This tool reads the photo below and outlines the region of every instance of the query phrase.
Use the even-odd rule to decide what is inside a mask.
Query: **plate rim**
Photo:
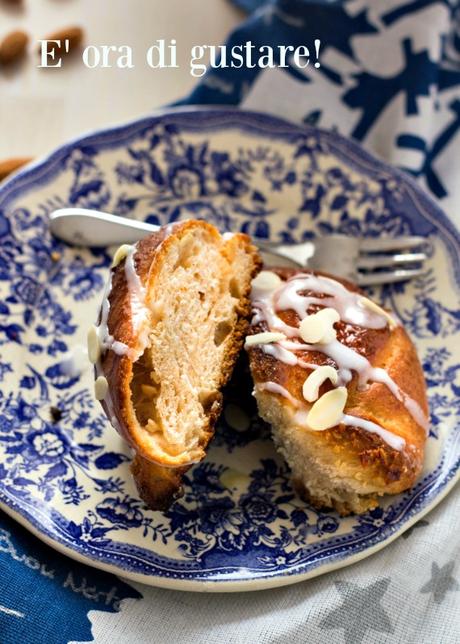
[[[460,480],[460,468],[457,472],[430,503],[411,517],[397,530],[385,539],[354,554],[342,558],[338,557],[328,563],[322,563],[303,573],[276,573],[269,577],[263,576],[242,580],[188,580],[141,574],[126,570],[80,553],[43,533],[19,513],[14,510],[0,499],[0,509],[48,546],[73,560],[112,574],[123,579],[153,587],[174,590],[194,592],[224,593],[251,592],[278,588],[295,584],[344,568],[359,562],[377,553],[395,540],[438,506],[448,495]]]
[[[460,246],[460,234],[455,225],[443,212],[434,199],[419,186],[411,176],[379,159],[356,142],[338,134],[308,125],[292,123],[282,118],[264,113],[225,106],[181,106],[171,109],[159,110],[144,117],[136,118],[122,124],[96,129],[88,133],[80,135],[59,146],[17,172],[0,187],[0,207],[15,199],[17,193],[27,194],[51,176],[57,175],[62,157],[77,146],[89,142],[95,137],[107,136],[108,141],[98,141],[99,149],[123,146],[123,133],[128,138],[133,127],[135,132],[145,127],[151,127],[167,117],[180,117],[198,112],[218,113],[220,117],[227,115],[235,121],[231,124],[226,122],[213,125],[215,129],[246,126],[263,134],[271,133],[282,138],[282,134],[295,134],[319,132],[336,148],[342,145],[346,152],[354,151],[360,162],[370,163],[374,171],[385,171],[391,176],[400,178],[411,190],[419,208],[455,245]],[[346,552],[341,556],[338,552],[329,562],[319,562],[306,572],[296,571],[296,565],[292,571],[252,573],[253,577],[248,579],[183,579],[161,576],[157,574],[135,572],[106,562],[61,543],[58,536],[49,536],[24,515],[24,509],[15,510],[7,496],[0,489],[0,507],[15,520],[51,547],[76,560],[134,581],[163,588],[196,591],[230,592],[270,588],[293,584],[352,564],[373,554],[389,544],[439,504],[453,488],[460,477],[459,461],[447,470],[451,476],[445,475],[433,498],[410,516],[393,532],[376,543],[363,548],[353,554]],[[450,263],[454,280],[460,288],[460,262],[457,268]],[[22,183],[28,180],[30,184],[29,189],[24,191]],[[306,563],[297,565],[297,569],[305,568]],[[117,140],[111,144],[110,138],[118,136]],[[46,169],[50,172],[43,172],[40,179],[40,170]],[[213,128],[207,127],[205,131],[210,132]],[[195,131],[201,130],[198,123]],[[57,170],[53,170],[54,165],[58,166]]]

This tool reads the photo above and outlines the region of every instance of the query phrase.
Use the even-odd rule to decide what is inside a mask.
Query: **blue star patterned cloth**
[[[212,602],[197,594],[178,593],[126,583],[114,576],[74,562],[45,545],[4,514],[0,514],[0,644],[64,644],[68,642],[185,642],[190,643],[227,641],[269,644],[280,642],[385,642],[452,643],[458,640],[459,573],[455,566],[460,554],[458,541],[449,536],[460,531],[460,498],[453,492],[447,501],[388,548],[360,564],[293,587],[259,593],[214,597]],[[251,41],[255,46],[306,45],[313,52],[315,39],[320,39],[319,67],[296,68],[291,60],[287,68],[210,69],[189,96],[177,104],[232,104],[337,131],[360,141],[369,150],[415,176],[453,218],[458,217],[457,205],[460,201],[460,3],[455,0],[353,0],[349,2],[293,0],[233,0],[248,13],[246,20],[228,37],[227,47]]]

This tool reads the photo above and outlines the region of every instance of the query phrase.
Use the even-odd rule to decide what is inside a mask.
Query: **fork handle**
[[[50,213],[50,230],[54,236],[72,245],[87,247],[102,247],[126,243],[131,245],[143,238],[146,234],[158,231],[160,227],[158,226],[94,210],[79,208],[63,208]]]

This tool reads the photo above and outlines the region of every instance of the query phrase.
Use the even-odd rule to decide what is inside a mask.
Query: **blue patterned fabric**
[[[320,69],[311,65],[306,69],[212,69],[181,104],[229,104],[267,111],[292,119],[339,131],[360,141],[369,149],[417,177],[453,216],[458,216],[456,206],[460,201],[459,163],[460,111],[460,3],[456,0],[357,0],[347,2],[293,0],[234,0],[235,4],[249,12],[246,21],[230,35],[227,45],[232,46],[250,40],[256,45],[306,45],[312,48],[315,37],[321,40]],[[64,643],[72,640],[87,641],[92,639],[88,611],[92,609],[109,612],[118,611],[120,599],[141,596],[138,592],[115,577],[69,560],[42,543],[5,515],[0,513],[0,644],[35,643]],[[324,628],[333,628],[341,616],[331,615]],[[146,620],[149,606],[145,601]]]
[[[448,213],[457,215],[456,205],[460,199],[460,188],[457,180],[460,161],[460,3],[456,0],[355,0],[348,2],[293,0],[278,0],[271,2],[256,0],[236,0],[236,4],[252,12],[246,21],[231,34],[226,44],[228,48],[251,40],[255,46],[306,45],[313,52],[315,39],[321,39],[319,70],[312,63],[303,70],[292,65],[285,69],[244,69],[227,68],[210,70],[188,98],[180,103],[230,104],[266,111],[290,119],[334,130],[356,139],[379,156],[411,173],[437,198]]]
[[[70,560],[44,544],[4,514],[0,518],[0,644],[65,644],[71,640],[92,641],[91,625],[87,615],[90,610],[114,612],[119,610],[120,601],[128,597],[137,598],[141,596],[138,592],[114,576]]]

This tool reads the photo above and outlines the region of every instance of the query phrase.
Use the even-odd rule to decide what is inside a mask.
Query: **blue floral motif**
[[[47,502],[59,494],[65,504],[77,505],[89,498],[88,481],[92,481],[95,490],[104,485],[104,472],[115,468],[129,459],[123,454],[107,454],[103,445],[92,442],[82,442],[76,439],[76,433],[84,431],[90,440],[101,436],[105,421],[101,413],[91,419],[89,410],[96,406],[88,390],[59,396],[57,406],[60,415],[71,423],[64,432],[51,418],[49,403],[50,398],[49,385],[35,370],[30,369],[31,375],[24,376],[21,382],[22,390],[34,399],[35,403],[28,403],[22,393],[16,399],[11,392],[7,397],[0,395],[0,445],[4,453],[4,462],[14,473],[14,487],[18,494],[30,496],[32,489],[38,497]],[[99,472],[97,477],[93,475],[93,471]],[[118,491],[122,489],[118,483]]]
[[[301,509],[302,503],[291,490],[288,467],[271,459],[262,459],[261,468],[253,470],[250,474],[246,492],[234,498],[223,483],[228,468],[217,468],[207,462],[194,468],[184,499],[176,503],[166,515],[171,518],[172,536],[181,543],[180,547],[185,557],[206,559],[216,552],[246,551],[251,550],[257,554],[258,561],[272,565],[272,559],[267,554],[267,549],[280,548],[304,542],[310,525],[310,515],[318,516],[312,509],[308,514]]]
[[[320,536],[327,534],[331,534],[337,531],[339,527],[339,522],[337,517],[329,515],[319,515],[316,525],[314,529],[314,533]]]
[[[90,146],[77,147],[72,150],[65,162],[65,166],[73,173],[73,182],[69,194],[68,200],[70,205],[86,208],[103,209],[109,203],[110,197],[110,191],[108,187],[103,173],[98,166],[96,162],[96,158],[98,153],[96,149]]]
[[[364,514],[357,517],[358,530],[364,532],[377,532],[392,522],[396,515],[396,509],[391,505],[385,508],[379,507]]]
[[[413,335],[421,339],[428,339],[436,337],[446,338],[460,332],[460,311],[450,305],[445,304],[437,299],[438,284],[431,268],[422,276],[413,281],[417,288],[411,309],[400,307],[395,296],[401,287],[392,289],[385,287],[385,293],[388,303],[396,312]]]
[[[263,524],[272,522],[276,518],[278,514],[270,496],[258,494],[249,494],[241,497],[240,505],[246,518],[254,524]]]
[[[0,381],[1,383],[4,379],[6,374],[8,373],[12,373],[13,371],[11,363],[5,362],[0,362]]]
[[[101,503],[96,506],[96,513],[102,518],[107,520],[118,527],[125,529],[132,527],[139,527],[143,522],[143,515],[139,508],[141,504],[138,500],[131,499],[127,496],[123,498],[117,497],[108,497]]]
[[[457,301],[460,267],[450,248],[455,234],[435,207],[403,175],[380,164],[337,135],[287,124],[268,117],[229,111],[209,111],[202,115],[186,113],[153,118],[69,145],[54,160],[27,172],[0,188],[0,499],[46,536],[92,560],[119,565],[126,572],[197,580],[231,571],[240,580],[249,570],[262,574],[308,572],[325,563],[340,561],[384,540],[433,503],[438,493],[453,481],[458,467],[458,445],[454,430],[460,419],[460,364],[456,355],[460,322]],[[422,234],[436,241],[426,274],[414,282],[375,289],[372,294],[394,310],[418,342],[428,385],[432,418],[429,447],[440,444],[440,456],[432,470],[411,490],[363,516],[346,519],[310,508],[292,489],[289,471],[268,440],[269,428],[258,418],[244,357],[225,393],[225,407],[208,460],[193,467],[185,476],[183,497],[164,513],[150,512],[138,498],[129,470],[130,451],[116,437],[90,390],[91,374],[69,371],[67,352],[80,342],[100,300],[111,257],[105,250],[67,248],[51,237],[47,226],[50,211],[68,205],[97,208],[161,224],[192,216],[206,219],[223,230],[239,231],[288,243],[337,232],[358,236]],[[449,256],[453,278],[443,269],[443,257]],[[213,138],[214,131],[231,136]]]
[[[24,454],[25,460],[29,459],[38,464],[47,463],[52,463],[61,462],[70,451],[70,444],[68,439],[63,433],[56,429],[49,428],[44,424],[39,430],[29,433],[26,438],[27,446]]]
[[[95,514],[91,510],[80,525],[78,525],[72,521],[71,521],[68,527],[69,533],[78,541],[85,543],[92,543],[100,547],[107,545],[111,542],[109,539],[104,538],[110,528],[103,527],[103,523],[99,522]]]
[[[431,420],[430,435],[438,438],[438,429],[442,422],[447,422],[453,417],[460,420],[460,364],[450,362],[453,357],[451,352],[445,347],[440,348],[428,347],[423,363],[424,371],[429,389],[429,400],[431,415]]]

